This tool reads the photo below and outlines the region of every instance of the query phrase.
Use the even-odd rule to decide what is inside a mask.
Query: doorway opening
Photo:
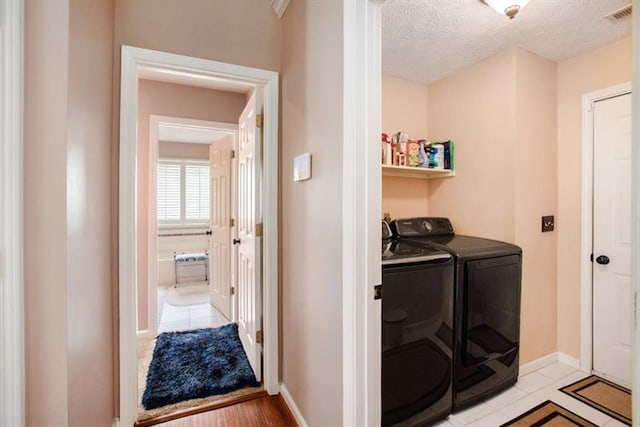
[[[235,279],[236,253],[229,243],[236,233],[229,220],[237,215],[235,208],[237,197],[234,160],[231,155],[237,145],[237,124],[149,114],[149,104],[162,111],[175,107],[184,93],[197,89],[202,99],[197,99],[198,94],[193,94],[188,103],[193,109],[204,100],[202,113],[214,116],[222,110],[231,118],[238,117],[246,99],[246,93],[233,93],[141,79],[139,86],[140,110],[139,123],[143,126],[148,120],[148,145],[139,127],[140,152],[148,151],[148,186],[145,192],[139,184],[138,200],[139,215],[143,215],[146,206],[148,254],[146,263],[139,247],[139,285],[148,284],[139,294],[147,292],[148,300],[138,299],[138,313],[149,313],[145,330],[138,326],[138,424],[195,408],[210,407],[258,392],[260,387],[246,386],[228,393],[212,395],[198,400],[188,399],[167,407],[163,405],[153,408],[146,406],[144,397],[154,349],[157,345],[156,337],[164,333],[191,331],[207,328],[219,328],[237,321],[235,302],[232,298]],[[155,98],[164,96],[168,98],[170,106],[158,105]],[[219,168],[226,165],[226,171],[220,180]],[[171,101],[171,93],[178,97]]]
[[[207,326],[206,317],[215,317],[220,320],[233,320],[230,300],[225,307],[218,307],[216,312],[200,307],[190,307],[204,304],[210,301],[209,292],[212,274],[221,263],[213,263],[211,259],[212,213],[220,208],[210,195],[211,168],[210,151],[222,143],[235,148],[237,137],[237,124],[176,117],[162,116],[151,114],[149,120],[149,160],[147,236],[148,260],[146,264],[141,260],[141,268],[148,267],[148,311],[139,300],[138,311],[148,312],[147,329],[139,328],[138,336],[148,337],[174,329],[194,328]],[[234,218],[236,212],[230,211],[236,202],[234,198],[222,208],[228,218]],[[226,183],[225,193],[234,196],[233,183],[230,179]],[[232,251],[227,247],[228,263],[232,261]],[[189,316],[190,310],[203,315]],[[173,307],[188,307],[179,310]]]
[[[123,425],[133,425],[138,418],[139,390],[145,379],[138,369],[138,338],[150,340],[159,332],[158,341],[164,336],[178,337],[182,332],[203,335],[202,331],[233,330],[254,382],[261,381],[268,394],[278,394],[277,257],[277,174],[278,75],[274,72],[125,46],[122,55],[120,165],[120,236],[119,255],[120,277],[120,420]],[[234,95],[240,105],[232,119],[222,117],[211,123],[202,122],[203,116],[187,112],[197,102],[192,95],[176,101],[184,106],[186,113],[173,114],[154,102],[147,127],[138,114],[144,103],[140,90],[147,84],[183,86],[193,89],[206,88]],[[143,192],[149,197],[150,203],[139,203]],[[148,129],[149,137],[139,138],[142,129]],[[150,370],[159,351],[156,343]],[[151,379],[151,371],[145,384],[148,389]],[[170,287],[158,286],[161,280]],[[140,247],[147,247],[140,257]],[[261,190],[270,197],[261,197]],[[209,404],[199,410],[211,409]]]

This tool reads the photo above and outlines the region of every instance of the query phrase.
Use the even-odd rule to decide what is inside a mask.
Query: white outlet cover
[[[294,158],[293,173],[293,177],[294,181],[300,181],[307,180],[311,178],[311,153],[304,153]]]

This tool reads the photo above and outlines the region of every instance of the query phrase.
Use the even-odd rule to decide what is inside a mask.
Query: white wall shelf
[[[382,165],[382,174],[383,176],[412,178],[425,179],[446,178],[455,176],[455,171],[442,169],[433,169],[414,167],[387,165]]]

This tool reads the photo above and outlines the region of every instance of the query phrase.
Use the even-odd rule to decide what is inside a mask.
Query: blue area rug
[[[143,407],[148,410],[187,400],[231,392],[243,387],[259,385],[250,366],[238,335],[238,327],[235,322],[221,327],[186,331],[163,333],[158,336],[147,376],[146,386],[142,399]]]

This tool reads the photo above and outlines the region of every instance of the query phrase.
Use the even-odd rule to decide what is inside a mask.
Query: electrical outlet
[[[554,220],[554,216],[543,216],[542,219],[542,232],[549,232],[554,231],[554,226],[555,222]]]

